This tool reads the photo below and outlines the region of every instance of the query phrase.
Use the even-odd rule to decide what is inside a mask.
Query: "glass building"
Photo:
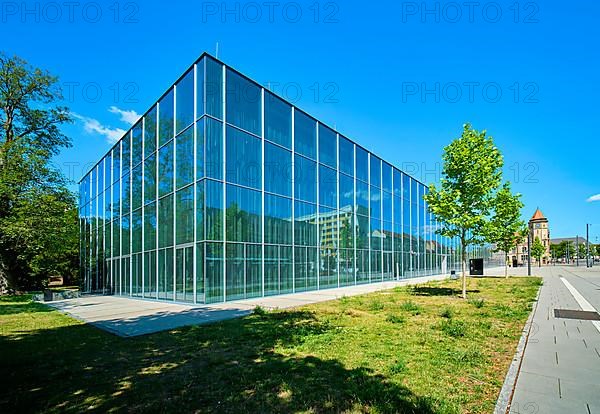
[[[81,270],[84,291],[192,303],[210,303],[444,273],[459,266],[458,241],[435,234],[437,224],[423,200],[427,187],[349,139],[206,53],[158,100],[80,182]]]

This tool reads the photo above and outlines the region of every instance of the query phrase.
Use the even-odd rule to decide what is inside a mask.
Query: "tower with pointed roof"
[[[536,237],[540,239],[546,250],[542,258],[542,264],[550,263],[551,256],[550,253],[550,237],[549,222],[538,206],[528,223],[532,234],[532,244]],[[513,266],[522,265],[526,265],[528,258],[527,238],[524,238],[509,255],[509,264]],[[532,264],[535,259],[532,258]]]
[[[549,221],[544,215],[538,207],[529,221],[529,227],[532,233],[532,237],[531,239],[532,243],[537,238],[539,238],[546,250],[542,258],[542,264],[546,264],[550,262],[550,240]]]

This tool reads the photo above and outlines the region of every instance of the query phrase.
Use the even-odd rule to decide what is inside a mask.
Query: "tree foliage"
[[[493,213],[491,219],[487,222],[486,229],[487,240],[496,245],[496,250],[505,253],[505,276],[508,277],[508,262],[507,258],[508,254],[523,238],[526,233],[527,229],[525,222],[521,218],[521,211],[523,204],[520,199],[521,195],[512,193],[510,183],[506,182],[496,194],[493,200]]]
[[[78,257],[78,225],[75,199],[66,187],[67,179],[52,165],[52,159],[61,149],[71,145],[70,140],[59,129],[60,125],[71,121],[67,108],[57,105],[62,98],[57,78],[40,69],[34,68],[18,57],[9,57],[0,52],[0,122],[2,126],[0,137],[0,288],[23,289],[42,286],[49,277],[55,275],[74,277]]]
[[[461,245],[463,297],[466,297],[466,253],[469,245],[484,243],[486,222],[489,217],[494,206],[494,195],[501,182],[503,161],[502,155],[486,131],[477,131],[469,124],[465,124],[461,136],[444,148],[442,177],[440,187],[431,184],[429,194],[424,196],[430,210],[436,217],[441,226],[440,234],[449,237],[458,237]]]
[[[538,260],[540,268],[541,266],[541,260],[546,250],[539,237],[536,237],[531,248],[531,256]]]

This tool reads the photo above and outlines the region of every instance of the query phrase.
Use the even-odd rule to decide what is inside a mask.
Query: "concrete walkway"
[[[337,299],[342,297],[358,295],[405,285],[422,283],[432,280],[443,280],[447,275],[431,276],[369,284],[259,298],[207,305],[194,305],[127,298],[116,296],[90,296],[48,303],[53,307],[68,314],[73,317],[120,336],[129,337],[153,333],[189,325],[206,324],[247,315],[258,305],[266,309],[283,309]],[[500,274],[500,269],[489,269],[489,274]]]
[[[600,414],[600,322],[595,323],[589,320],[560,318],[555,315],[555,309],[582,310],[600,310],[600,268],[585,269],[585,263],[583,267],[563,266],[533,267],[531,272],[544,278],[528,341],[527,342],[509,413],[543,413]],[[527,269],[519,268],[516,273],[524,273]]]

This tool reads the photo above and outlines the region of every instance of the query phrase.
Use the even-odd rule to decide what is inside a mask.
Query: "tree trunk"
[[[462,298],[466,300],[466,251],[465,249],[466,247],[463,241],[462,244],[462,294]]]
[[[505,254],[505,278],[508,278],[508,256],[509,258],[508,254]]]

